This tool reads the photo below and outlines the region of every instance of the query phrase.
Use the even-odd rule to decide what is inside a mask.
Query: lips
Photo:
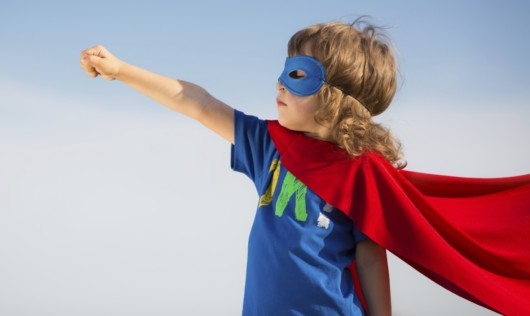
[[[280,106],[285,106],[287,105],[278,98],[276,100],[277,105]]]

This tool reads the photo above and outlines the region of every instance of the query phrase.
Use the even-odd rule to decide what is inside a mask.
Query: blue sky
[[[351,21],[359,15],[370,15],[374,23],[386,26],[395,43],[401,74],[400,88],[393,104],[378,120],[391,127],[404,144],[410,170],[465,176],[496,177],[529,173],[530,97],[530,20],[530,4],[525,1],[449,1],[150,1],[125,3],[116,1],[23,1],[3,3],[0,13],[0,249],[0,314],[18,315],[82,315],[209,314],[232,315],[240,313],[243,287],[247,237],[257,199],[249,181],[229,170],[229,145],[189,120],[158,105],[120,83],[88,78],[79,67],[79,52],[95,44],[105,45],[116,57],[161,74],[198,83],[220,99],[240,110],[267,118],[275,118],[275,82],[282,69],[289,37],[303,26],[326,21]],[[395,315],[492,314],[445,292],[394,258],[390,258]]]

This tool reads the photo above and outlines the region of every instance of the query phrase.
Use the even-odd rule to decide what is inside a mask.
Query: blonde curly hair
[[[326,71],[326,83],[317,94],[321,106],[314,117],[317,122],[331,127],[333,140],[353,157],[357,157],[367,150],[372,150],[378,152],[397,168],[402,169],[407,164],[402,160],[401,143],[391,135],[390,130],[373,121],[372,117],[385,111],[390,104],[396,91],[398,70],[390,39],[381,29],[359,18],[351,24],[338,23],[327,23],[310,26],[299,31],[293,35],[288,44],[288,56],[300,55],[303,45],[307,43],[311,49],[312,56],[322,63]]]

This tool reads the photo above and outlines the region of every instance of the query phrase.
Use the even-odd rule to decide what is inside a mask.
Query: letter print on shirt
[[[281,217],[289,201],[294,194],[295,196],[295,219],[299,221],[305,222],[308,216],[306,206],[306,201],[307,187],[297,179],[288,171],[287,171],[282,184],[280,192],[275,205],[275,215]],[[281,162],[277,159],[274,159],[271,164],[269,171],[272,175],[271,183],[264,193],[260,198],[259,206],[269,205],[272,201],[273,196],[279,179]]]
[[[295,216],[296,220],[305,222],[307,218],[306,201],[307,187],[297,179],[288,171],[283,181],[281,191],[276,203],[275,210],[275,215],[281,217],[292,195],[296,194],[295,203]]]
[[[278,159],[274,159],[271,164],[269,171],[269,173],[273,172],[272,180],[270,185],[267,189],[265,193],[260,197],[259,206],[260,207],[265,205],[269,205],[272,201],[273,196],[278,180],[280,172],[280,162]]]
[[[307,211],[306,204],[307,186],[306,186],[292,175],[289,171],[287,171],[282,184],[278,198],[275,205],[275,215],[281,217],[283,214],[286,207],[293,195],[295,195],[295,219],[299,221],[305,222],[308,216]],[[272,175],[271,183],[259,200],[259,207],[271,204],[279,180],[281,163],[278,159],[274,159],[271,164],[269,171]],[[317,226],[326,229],[329,227],[330,219],[325,213],[331,213],[334,209],[334,207],[326,202],[317,220]]]

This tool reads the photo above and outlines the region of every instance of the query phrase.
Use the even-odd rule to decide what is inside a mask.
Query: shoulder
[[[258,141],[264,137],[268,137],[267,122],[255,116],[246,114],[243,112],[235,109],[235,118],[234,122],[235,126],[235,133],[236,143],[239,137],[241,142],[241,140],[250,138],[250,139]]]
[[[255,124],[260,125],[266,125],[265,121],[255,116],[247,114],[239,110],[234,110],[235,122],[235,124],[251,125]]]

